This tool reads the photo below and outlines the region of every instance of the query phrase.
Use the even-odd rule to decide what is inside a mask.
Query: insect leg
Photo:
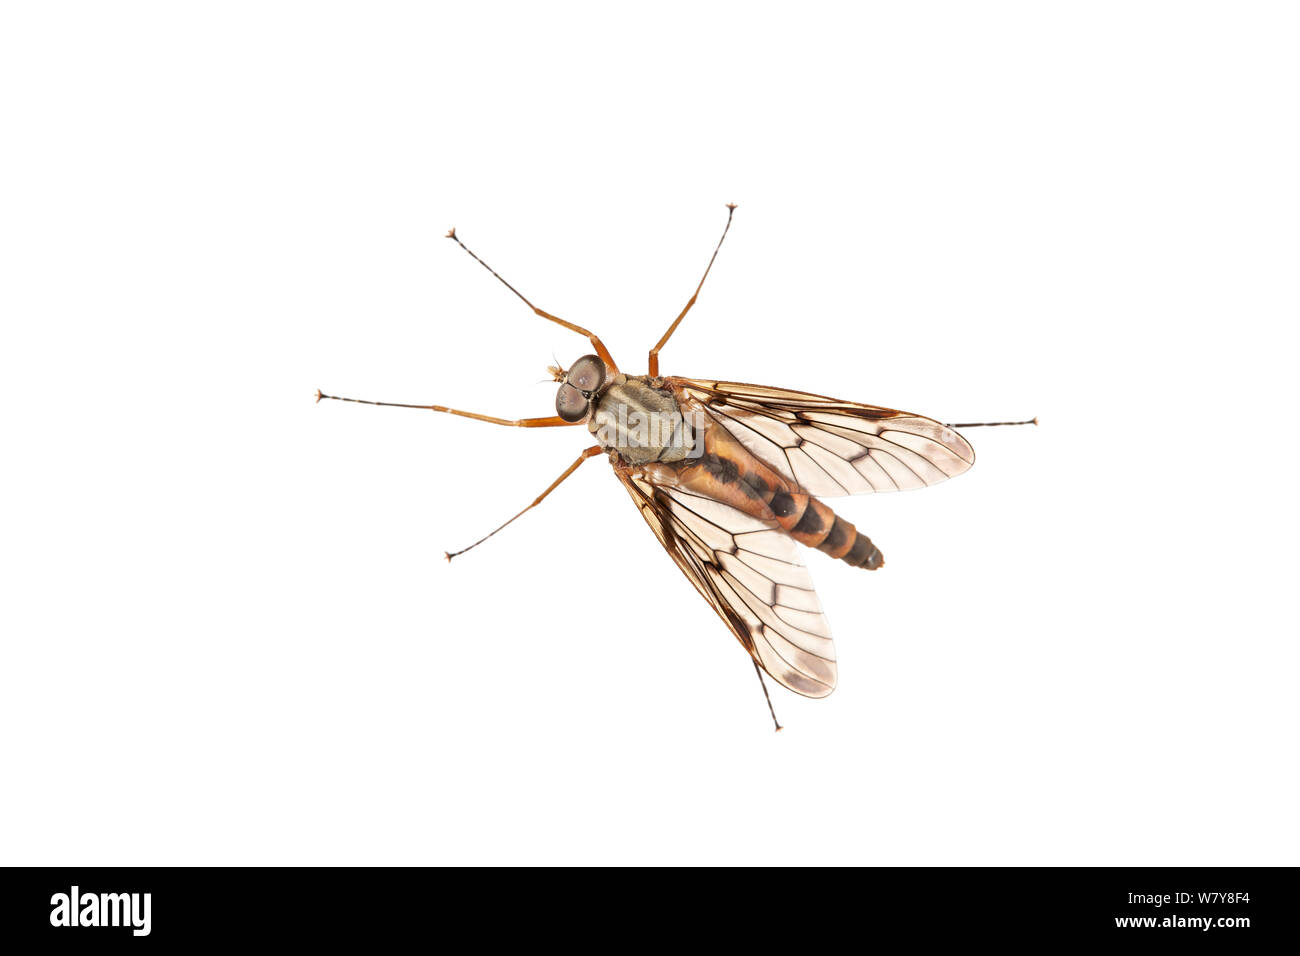
[[[771,714],[777,733],[784,728],[779,723],[775,714],[774,710],[766,684],[763,678],[763,673],[758,663],[755,659],[753,662]]]
[[[467,547],[456,552],[445,552],[445,556],[449,562],[456,556],[464,553],[491,537],[528,511],[539,504],[586,460],[600,453],[602,449],[600,445],[596,445],[584,450],[580,456],[544,491],[530,504],[493,531]]]
[[[596,335],[577,325],[555,316],[535,306],[485,262],[469,249],[459,238],[453,227],[446,236],[456,241],[460,247],[492,274],[539,316],[556,323],[588,338],[597,354],[612,372],[618,372],[617,366],[607,348]]]
[[[736,204],[728,203],[727,207],[729,211],[727,222],[722,235],[696,290],[680,313],[654,347],[650,350],[648,360],[648,374],[653,377],[658,375],[658,354],[686,315],[695,303],[704,282],[707,277],[729,228]]]
[[[1014,422],[971,423],[965,423],[945,424],[945,427],[952,428],[987,427],[1015,425],[1025,425],[1029,424],[1038,425],[1038,419],[1036,417],[1030,420]]]
[[[435,405],[420,405],[366,400],[328,395],[318,390],[316,401],[326,399],[382,406],[412,408],[430,410],[505,426],[524,427],[556,427],[580,424],[580,422],[569,422],[557,416],[511,420]]]

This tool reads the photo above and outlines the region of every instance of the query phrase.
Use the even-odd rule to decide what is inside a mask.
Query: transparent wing
[[[680,399],[727,428],[751,453],[815,496],[829,497],[921,488],[965,472],[974,462],[974,450],[958,432],[929,418],[887,408],[853,403],[802,392],[744,384],[673,377],[665,380]]]
[[[804,696],[820,698],[833,692],[837,678],[833,641],[808,571],[800,562],[794,541],[780,530],[713,499],[656,484],[626,468],[615,467],[615,471],[667,552],[762,668],[780,684]]]

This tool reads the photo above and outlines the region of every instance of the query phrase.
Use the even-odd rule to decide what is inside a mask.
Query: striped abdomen
[[[818,549],[834,558],[841,559],[854,566],[874,570],[883,565],[883,556],[867,536],[857,531],[854,525],[836,514],[819,500],[806,494],[776,491],[767,503],[773,514],[790,535],[801,543]]]
[[[883,555],[866,536],[820,501],[806,493],[758,460],[723,427],[711,427],[705,434],[704,456],[668,466],[674,470],[677,483],[689,490],[725,503],[757,518],[774,521],[794,539],[854,566],[873,570],[883,565]]]

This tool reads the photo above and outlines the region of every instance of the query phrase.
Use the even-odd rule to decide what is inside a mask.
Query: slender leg
[[[494,417],[436,405],[421,405],[365,400],[327,395],[318,390],[316,401],[326,399],[391,407],[400,407],[430,410],[505,426],[524,427],[557,427],[574,425],[582,422],[569,422],[557,416],[511,420]]]
[[[766,684],[763,678],[763,673],[758,663],[755,659],[753,662],[771,714],[777,733],[784,728],[779,723],[775,714],[774,710]]]
[[[1032,424],[1038,426],[1038,419],[1036,417],[1030,420],[1014,422],[971,423],[947,423],[945,427],[954,428],[988,427]]]
[[[726,205],[729,211],[727,222],[722,235],[696,290],[686,305],[655,346],[650,350],[648,360],[648,374],[652,377],[658,376],[658,354],[686,315],[695,303],[704,282],[707,277],[729,228],[736,204],[730,203]]]
[[[602,452],[600,444],[586,449],[557,479],[530,504],[493,531],[467,547],[456,552],[444,552],[449,563],[456,556],[462,554],[478,545],[506,527],[519,517],[539,504],[586,460]]]
[[[535,306],[517,290],[467,247],[459,238],[453,228],[447,234],[447,238],[453,239],[470,255],[527,305],[537,315],[551,321],[588,338],[597,354],[608,367],[611,373],[618,372],[617,366],[608,350],[596,335],[581,327],[546,312]]]

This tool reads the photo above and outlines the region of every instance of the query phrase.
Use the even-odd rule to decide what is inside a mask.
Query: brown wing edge
[[[798,408],[814,406],[822,410],[842,412],[870,420],[884,420],[896,417],[924,417],[896,409],[839,399],[814,393],[754,384],[720,380],[708,380],[679,376],[665,377],[665,383],[671,387],[685,387],[707,392],[723,398],[743,397],[751,400]]]
[[[614,463],[613,469],[633,500],[644,519],[674,562],[704,599],[711,605],[758,666],[779,684],[804,697],[819,699],[830,696],[836,685],[834,661],[830,661],[831,679],[830,683],[802,674],[780,675],[769,669],[760,656],[746,624],[699,566],[689,550],[679,545],[671,518],[654,499],[652,491],[648,493],[632,475],[631,470]]]
[[[755,455],[820,498],[922,487],[936,484],[970,470],[975,460],[974,450],[966,438],[953,428],[927,416],[810,393],[759,385],[673,376],[663,380],[682,404],[699,408],[714,421],[727,427]],[[864,423],[856,434],[844,431],[848,425],[823,416],[836,416]],[[840,457],[835,447],[851,443],[862,450],[853,457]],[[857,473],[847,485],[840,475],[831,472],[851,466]],[[799,430],[796,442],[784,442],[778,433]],[[817,446],[811,456],[799,448],[809,439]],[[771,422],[777,434],[753,423],[765,419]],[[825,458],[839,467],[828,470]]]

